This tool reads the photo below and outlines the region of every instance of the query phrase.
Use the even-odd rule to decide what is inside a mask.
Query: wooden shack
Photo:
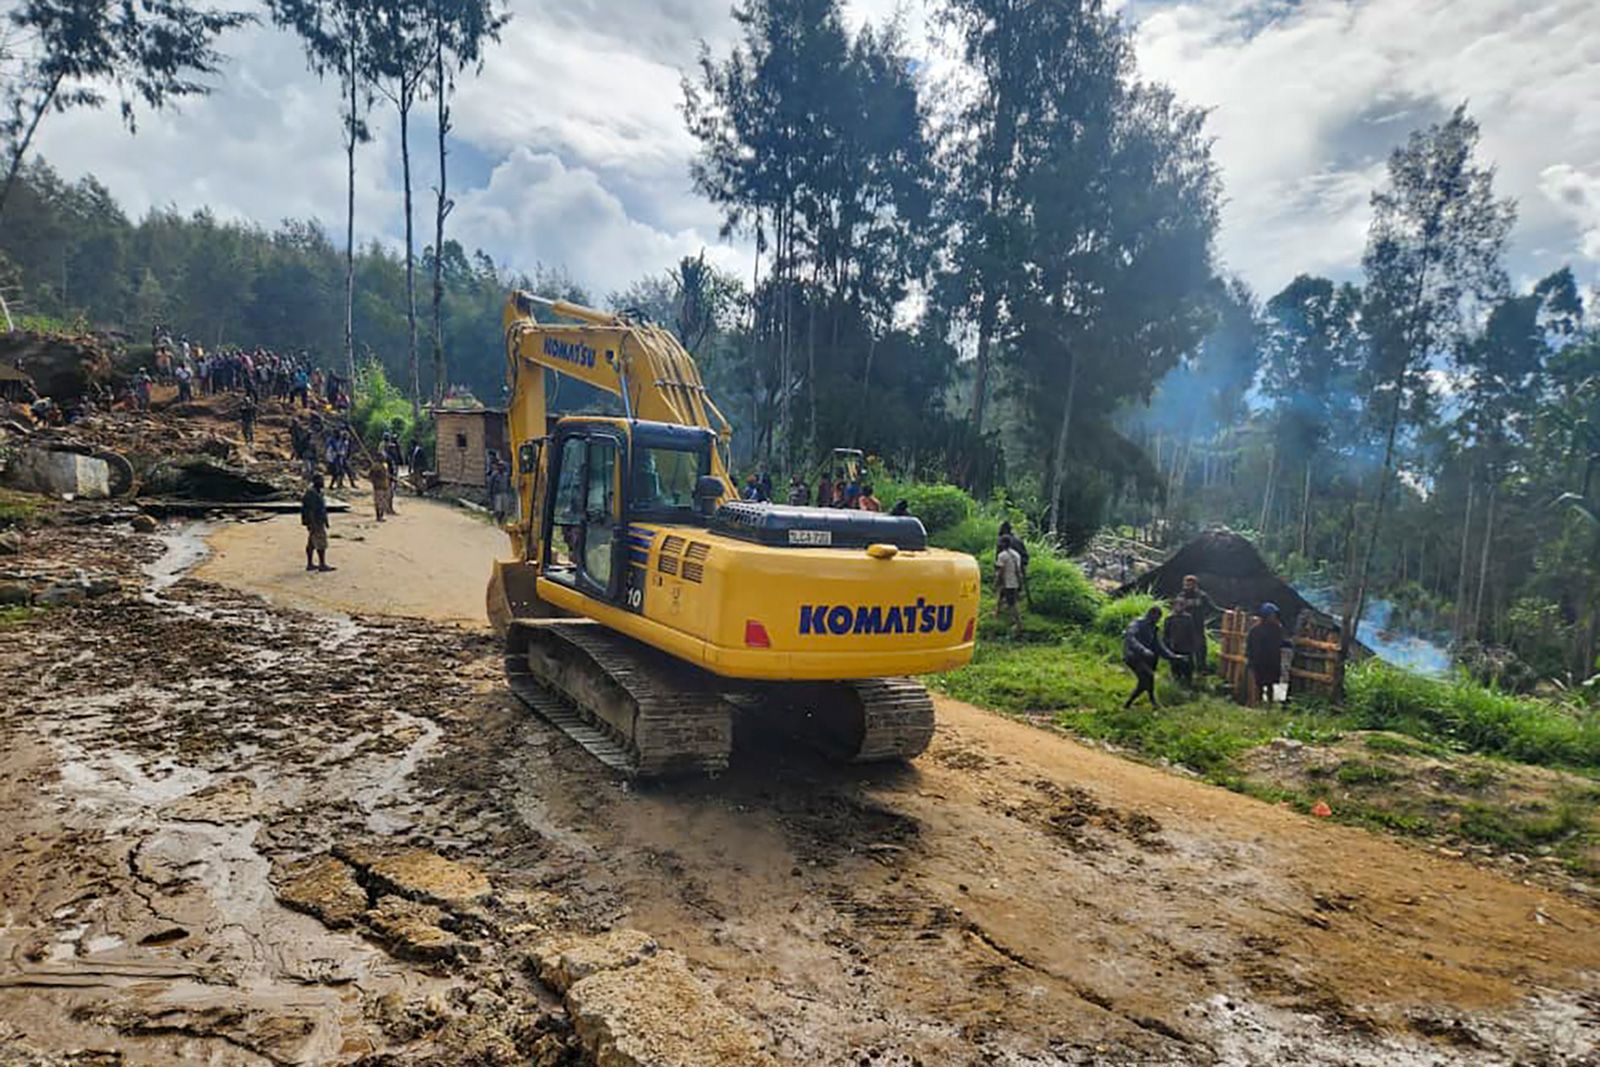
[[[509,443],[506,412],[502,409],[494,409],[477,405],[469,407],[442,406],[432,409],[436,434],[436,468],[441,484],[484,488],[488,454],[491,450],[503,457],[508,457]]]

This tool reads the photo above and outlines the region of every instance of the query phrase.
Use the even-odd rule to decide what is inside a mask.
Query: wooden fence
[[[1289,691],[1291,696],[1316,695],[1332,699],[1337,694],[1339,669],[1340,630],[1337,626],[1302,616],[1298,630],[1292,641],[1293,650],[1289,675]]]
[[[1248,611],[1230,609],[1224,611],[1219,640],[1218,660],[1221,665],[1220,672],[1235,700],[1248,706],[1253,706],[1255,702],[1253,687],[1248,684],[1248,666],[1246,660],[1246,643],[1252,616]]]

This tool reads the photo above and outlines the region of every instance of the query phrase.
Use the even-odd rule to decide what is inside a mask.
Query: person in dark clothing
[[[253,444],[255,439],[255,427],[258,411],[258,407],[253,395],[247,393],[239,408],[239,416],[242,434],[246,443]]]
[[[1180,591],[1172,605],[1173,614],[1187,613],[1193,620],[1193,625],[1187,628],[1189,635],[1185,644],[1168,644],[1176,651],[1190,656],[1195,673],[1206,670],[1208,655],[1206,624],[1221,615],[1221,610],[1211,597],[1200,587],[1196,575],[1190,574],[1183,577]]]
[[[1012,542],[1011,547],[1020,555],[1022,570],[1025,577],[1029,563],[1029,555],[1027,547],[1022,538],[1013,533],[1012,523],[1004,520],[1000,525],[997,538],[997,553],[1000,545],[1009,537]]]
[[[899,499],[893,506],[890,513],[892,516],[901,517],[909,516],[909,502],[905,499]]]
[[[1180,656],[1172,664],[1172,671],[1175,678],[1186,687],[1193,688],[1197,660],[1193,651],[1198,646],[1203,652],[1205,639],[1199,621],[1190,610],[1187,602],[1180,599],[1174,602],[1172,613],[1168,615],[1163,632],[1163,638],[1167,646]]]
[[[1160,657],[1176,663],[1180,657],[1162,641],[1157,627],[1162,615],[1161,608],[1152,606],[1146,614],[1129,625],[1124,634],[1123,661],[1136,676],[1136,686],[1123,706],[1130,708],[1141,694],[1147,694],[1152,708],[1158,708],[1154,687],[1157,667]]]
[[[1246,641],[1246,660],[1253,697],[1259,700],[1264,692],[1266,704],[1273,703],[1276,685],[1281,681],[1282,659],[1281,651],[1285,643],[1284,631],[1277,606],[1269,601],[1261,605],[1259,620],[1248,633]]]
[[[308,532],[306,547],[306,571],[332,571],[326,562],[326,555],[328,544],[328,512],[325,498],[323,494],[324,483],[321,475],[316,475],[303,497],[301,504],[301,519]],[[317,560],[317,565],[313,567],[313,553]]]

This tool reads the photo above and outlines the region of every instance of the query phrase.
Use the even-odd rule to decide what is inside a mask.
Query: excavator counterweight
[[[971,657],[979,598],[977,563],[969,556],[931,548],[917,519],[842,509],[776,506],[736,500],[725,459],[732,429],[707,393],[693,359],[670,332],[654,324],[518,292],[506,302],[505,325],[511,430],[521,517],[507,526],[513,558],[497,563],[488,592],[488,617],[505,640],[508,681],[518,696],[610,766],[637,777],[718,771],[729,761],[734,710],[779,717],[832,753],[856,761],[914,758],[927,746],[934,726],[931,700],[912,676],[952,669]],[[569,415],[549,421],[544,390],[547,372],[574,377],[619,398],[623,415]]]

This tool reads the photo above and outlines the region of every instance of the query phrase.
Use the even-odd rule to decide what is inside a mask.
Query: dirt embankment
[[[470,517],[412,506],[413,523],[334,545],[339,573],[305,575],[293,519],[232,529],[206,574],[249,583],[277,604],[154,563],[182,559],[158,538],[107,530],[30,533],[19,550],[121,577],[125,592],[35,617],[9,632],[0,655],[5,773],[0,774],[0,1039],[20,1058],[98,1049],[138,1062],[565,1063],[739,1064],[1388,1063],[1584,1062],[1600,1037],[1600,949],[1591,908],[1362,830],[1326,825],[945,700],[932,750],[911,768],[858,770],[829,767],[745,722],[726,777],[636,790],[617,782],[503,694],[493,644],[482,630],[350,611],[364,603],[417,611],[398,553],[486,574],[487,559],[468,564]],[[284,605],[331,603],[350,614],[306,614]],[[467,611],[463,598],[434,610],[454,622]]]

